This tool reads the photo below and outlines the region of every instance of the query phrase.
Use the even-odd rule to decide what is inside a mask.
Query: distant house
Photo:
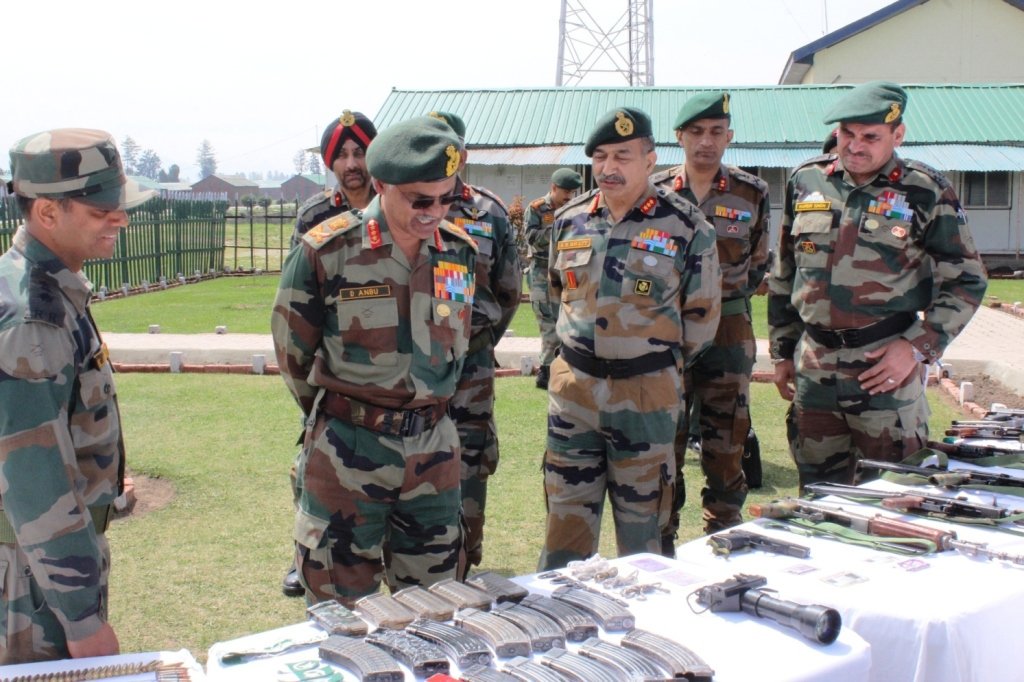
[[[191,185],[192,192],[201,192],[222,193],[227,196],[228,201],[236,201],[247,195],[255,195],[259,193],[259,188],[258,184],[241,176],[213,174]]]
[[[282,191],[282,182],[275,180],[267,180],[259,183],[259,194],[263,197],[270,199],[277,202],[283,198]]]
[[[284,200],[289,201],[295,200],[304,201],[311,196],[321,191],[325,188],[327,180],[326,176],[322,174],[304,174],[300,175],[295,175],[281,183],[281,195]]]

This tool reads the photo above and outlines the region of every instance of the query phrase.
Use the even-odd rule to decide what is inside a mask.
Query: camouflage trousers
[[[871,396],[861,388],[857,376],[873,365],[863,355],[889,342],[892,338],[860,348],[829,350],[804,335],[797,350],[796,393],[793,404],[793,417],[796,429],[795,442],[791,447],[797,466],[801,488],[810,482],[829,482],[854,483],[857,459],[865,458],[897,462],[926,446],[930,411],[924,387],[925,368],[922,364],[894,391]]]
[[[559,303],[548,301],[547,262],[543,260],[542,265],[535,260],[530,267],[528,281],[530,289],[530,296],[531,306],[538,322],[541,338],[541,352],[539,360],[542,365],[550,365],[556,356],[560,343],[556,331],[556,327],[559,311]]]
[[[682,381],[676,366],[625,379],[596,378],[571,367],[561,358],[556,358],[551,367],[547,446],[544,463],[544,482],[547,510],[545,543],[538,566],[541,571],[564,567],[569,561],[587,558],[598,551],[602,512],[607,491],[614,519],[618,556],[642,552],[660,553],[662,528],[669,521],[675,470],[673,446],[682,395]]]
[[[294,533],[297,567],[309,604],[334,598],[350,606],[360,597],[377,592],[384,578],[392,591],[413,585],[427,585],[456,576],[461,548],[459,525],[459,443],[455,425],[447,416],[421,435],[405,438],[380,434],[362,427],[356,427],[320,413],[316,419],[299,460],[297,482],[299,497]]]
[[[745,442],[751,425],[749,405],[750,399],[750,379],[756,354],[756,345],[749,314],[736,314],[722,317],[712,346],[705,350],[687,371],[686,381],[687,391],[686,411],[681,415],[675,446],[677,502],[665,535],[674,537],[679,527],[679,509],[684,498],[683,466],[691,419],[696,421],[701,442],[701,466],[705,479],[705,485],[701,492],[705,533],[711,533],[742,523],[741,510],[748,492],[742,466]]]
[[[3,608],[0,625],[3,645],[0,649],[0,665],[70,658],[64,629],[57,617],[44,601],[37,581],[31,573],[27,557],[16,544],[0,544],[0,572],[2,576],[2,592],[0,598]],[[109,543],[104,535],[98,535],[97,539],[102,559],[100,575],[101,592],[100,617],[107,621],[107,589],[109,581],[110,559]]]
[[[488,346],[467,356],[455,393],[450,402],[449,412],[457,427],[461,445],[461,495],[463,520],[466,532],[464,543],[468,570],[470,565],[478,565],[482,562],[484,527],[488,477],[497,471],[499,455],[497,433],[493,414],[495,370],[493,347]]]

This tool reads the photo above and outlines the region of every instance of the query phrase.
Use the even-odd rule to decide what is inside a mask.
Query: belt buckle
[[[404,412],[399,430],[399,435],[406,437],[418,436],[424,431],[425,425],[425,418],[417,412],[409,410]]]
[[[860,329],[854,328],[849,328],[845,329],[835,330],[839,339],[841,348],[856,348],[863,344],[859,344],[860,334]]]
[[[631,368],[630,364],[631,360],[617,359],[605,361],[605,373],[608,378],[615,378],[629,372]]]

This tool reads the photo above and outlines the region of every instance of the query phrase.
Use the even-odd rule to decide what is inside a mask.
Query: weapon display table
[[[869,646],[853,631],[842,629],[837,641],[827,646],[808,641],[795,631],[778,626],[767,620],[752,618],[743,614],[696,614],[687,606],[686,597],[696,585],[722,575],[721,566],[689,566],[654,555],[640,554],[611,561],[621,574],[637,569],[640,583],[660,583],[668,592],[651,592],[644,601],[629,600],[629,609],[635,615],[637,627],[669,637],[685,645],[715,670],[714,679],[718,682],[828,680],[832,682],[867,680],[871,662]],[[322,633],[315,625],[306,622],[213,645],[208,652],[207,679],[216,681],[238,682],[260,679],[276,679],[276,675],[285,665],[317,659],[316,644],[292,650],[270,658],[252,659],[236,664],[225,664],[222,658],[226,652],[305,641]],[[533,575],[514,579],[535,594],[548,595],[559,586]],[[601,631],[601,639],[617,643],[622,635]],[[406,671],[406,680],[414,680],[411,671]],[[344,680],[355,680],[354,676],[346,672]],[[570,643],[567,648],[572,651],[580,646]]]
[[[202,668],[187,650],[171,652],[155,652],[51,661],[0,666],[0,680],[23,680],[33,682],[60,682],[75,680],[92,680],[116,682],[157,682],[161,680],[174,680],[184,682],[200,682],[206,678]]]
[[[885,681],[960,682],[967,680],[1024,680],[1024,669],[1019,655],[1020,633],[1024,632],[1024,566],[996,560],[972,559],[953,550],[914,558],[844,544],[825,537],[804,537],[782,530],[767,529],[761,520],[738,527],[810,548],[810,557],[802,559],[756,551],[725,557],[714,556],[703,537],[676,548],[678,568],[720,577],[736,573],[754,573],[767,577],[769,587],[791,601],[828,605],[840,611],[844,630],[851,629],[870,644],[872,663],[869,680]],[[1024,554],[1024,536],[884,512],[901,519],[956,532],[959,539],[987,543],[989,547],[1017,555]],[[968,498],[1010,508],[1024,508],[1024,498],[968,492]],[[880,512],[878,508],[832,497],[825,498],[852,512],[867,516]],[[902,488],[884,481],[872,481],[866,487],[897,490]],[[952,461],[949,468],[975,468]],[[986,468],[988,472],[1014,473],[1006,469]],[[736,645],[745,650],[746,637]]]

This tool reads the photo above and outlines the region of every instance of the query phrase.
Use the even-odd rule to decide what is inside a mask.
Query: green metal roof
[[[606,88],[545,88],[482,90],[392,90],[374,120],[379,130],[395,122],[436,110],[456,112],[467,121],[467,142],[471,149],[477,148],[582,145],[596,117],[613,108],[627,105],[639,107],[651,116],[658,145],[676,145],[671,126],[683,101],[698,93],[726,89],[731,95],[734,137],[732,147],[789,147],[818,148],[830,127],[821,122],[824,111],[852,85],[803,85],[787,86]],[[931,145],[966,144],[1024,146],[1024,84],[906,85],[909,96],[906,145]]]

